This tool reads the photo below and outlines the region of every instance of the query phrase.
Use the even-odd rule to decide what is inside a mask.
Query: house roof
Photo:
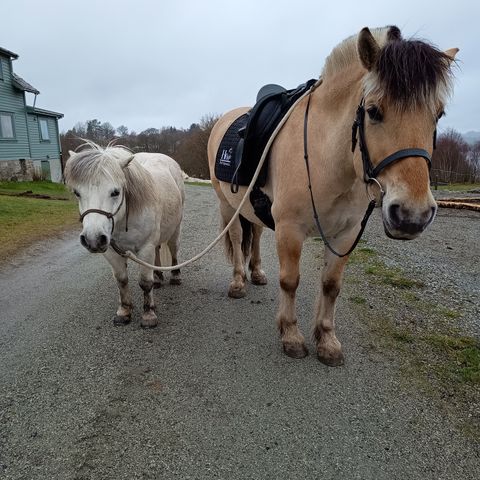
[[[15,53],[1,47],[0,48],[0,54],[2,54],[9,57],[10,58],[16,59],[18,58],[18,54]]]
[[[36,95],[40,94],[40,92],[27,82],[15,73],[12,73],[12,78],[13,76],[12,82],[13,86],[22,91],[26,91],[32,93]]]
[[[33,114],[37,114],[41,115],[54,117],[58,118],[62,118],[65,116],[61,113],[47,110],[38,108],[36,107],[28,106],[26,107],[27,113]]]

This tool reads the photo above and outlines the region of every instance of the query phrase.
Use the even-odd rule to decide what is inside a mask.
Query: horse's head
[[[104,150],[95,145],[94,148],[83,150],[77,153],[71,152],[65,168],[65,175],[66,183],[72,190],[77,198],[79,205],[80,217],[83,227],[80,237],[81,244],[92,253],[105,253],[110,243],[115,223],[124,217],[126,212],[126,178],[124,174],[124,170],[133,158],[132,154],[126,150],[118,147],[110,147]]]
[[[433,221],[437,207],[431,192],[429,182],[430,157],[434,147],[437,121],[443,115],[445,104],[451,89],[451,64],[458,49],[442,52],[424,41],[402,39],[398,28],[391,27],[384,32],[385,37],[380,43],[366,27],[358,34],[357,49],[361,64],[366,70],[362,83],[363,96],[356,122],[360,147],[355,149],[354,161],[357,174],[375,179],[370,187],[381,186],[384,192],[382,209],[385,232],[389,237],[397,239],[414,239]]]

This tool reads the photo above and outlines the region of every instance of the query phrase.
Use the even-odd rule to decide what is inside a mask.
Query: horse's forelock
[[[445,104],[451,94],[453,74],[450,67],[452,60],[448,55],[427,42],[413,39],[407,40],[402,38],[400,30],[394,26],[372,29],[371,33],[381,48],[374,69],[366,74],[363,81],[366,95],[372,95],[379,100],[386,98],[393,103],[397,110],[403,111],[419,105],[425,105],[433,111],[438,108],[439,104]],[[358,35],[353,35],[336,46],[326,60],[322,75],[325,81],[329,77],[359,61],[357,46]]]
[[[366,93],[376,95],[379,99],[384,98],[393,103],[397,110],[402,111],[422,105],[426,105],[433,113],[441,105],[445,103],[452,90],[452,72],[450,67],[451,59],[443,52],[426,42],[418,40],[407,40],[399,39],[386,42],[380,50],[374,69],[366,75],[364,81]]]
[[[108,147],[104,149],[90,142],[84,145],[89,147],[84,148],[78,152],[74,153],[67,162],[65,170],[65,177],[66,183],[72,186],[75,185],[97,182],[103,177],[121,185],[125,185],[125,178],[118,160],[127,154],[131,155],[128,151],[118,147]]]

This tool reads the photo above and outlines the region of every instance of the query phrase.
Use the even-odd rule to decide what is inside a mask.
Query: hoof
[[[162,281],[156,280],[154,280],[153,287],[153,289],[157,289],[161,288],[163,284],[162,285]]]
[[[169,283],[172,285],[181,285],[182,283],[182,279],[178,277],[171,277]]]
[[[344,356],[342,352],[341,352],[334,355],[322,355],[319,353],[317,353],[317,357],[320,362],[326,365],[331,367],[335,367],[344,365]]]
[[[251,283],[254,285],[264,285],[268,284],[266,275],[262,273],[263,274],[252,274],[251,277]]]
[[[151,328],[155,328],[158,324],[158,320],[156,316],[157,315],[148,315],[150,316],[142,317],[142,318],[140,323],[141,327],[146,329]]]
[[[246,291],[245,287],[241,287],[243,288],[230,288],[228,292],[228,296],[231,298],[233,298],[237,299],[242,298],[246,296]]]
[[[126,325],[130,323],[131,319],[131,317],[129,316],[125,316],[116,315],[113,319],[113,323],[118,326],[121,325]]]
[[[158,324],[158,320],[155,318],[150,318],[148,319],[142,318],[142,320],[140,320],[140,326],[143,328],[155,328]]]
[[[306,357],[308,355],[308,351],[305,345],[306,344],[300,344],[284,343],[283,346],[283,350],[286,355],[292,358],[294,358],[298,359]]]

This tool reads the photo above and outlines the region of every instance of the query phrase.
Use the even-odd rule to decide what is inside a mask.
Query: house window
[[[48,141],[50,140],[48,128],[48,123],[46,119],[39,119],[40,133],[40,137],[41,141]]]
[[[13,114],[0,112],[0,139],[14,139],[15,135],[13,121]]]

